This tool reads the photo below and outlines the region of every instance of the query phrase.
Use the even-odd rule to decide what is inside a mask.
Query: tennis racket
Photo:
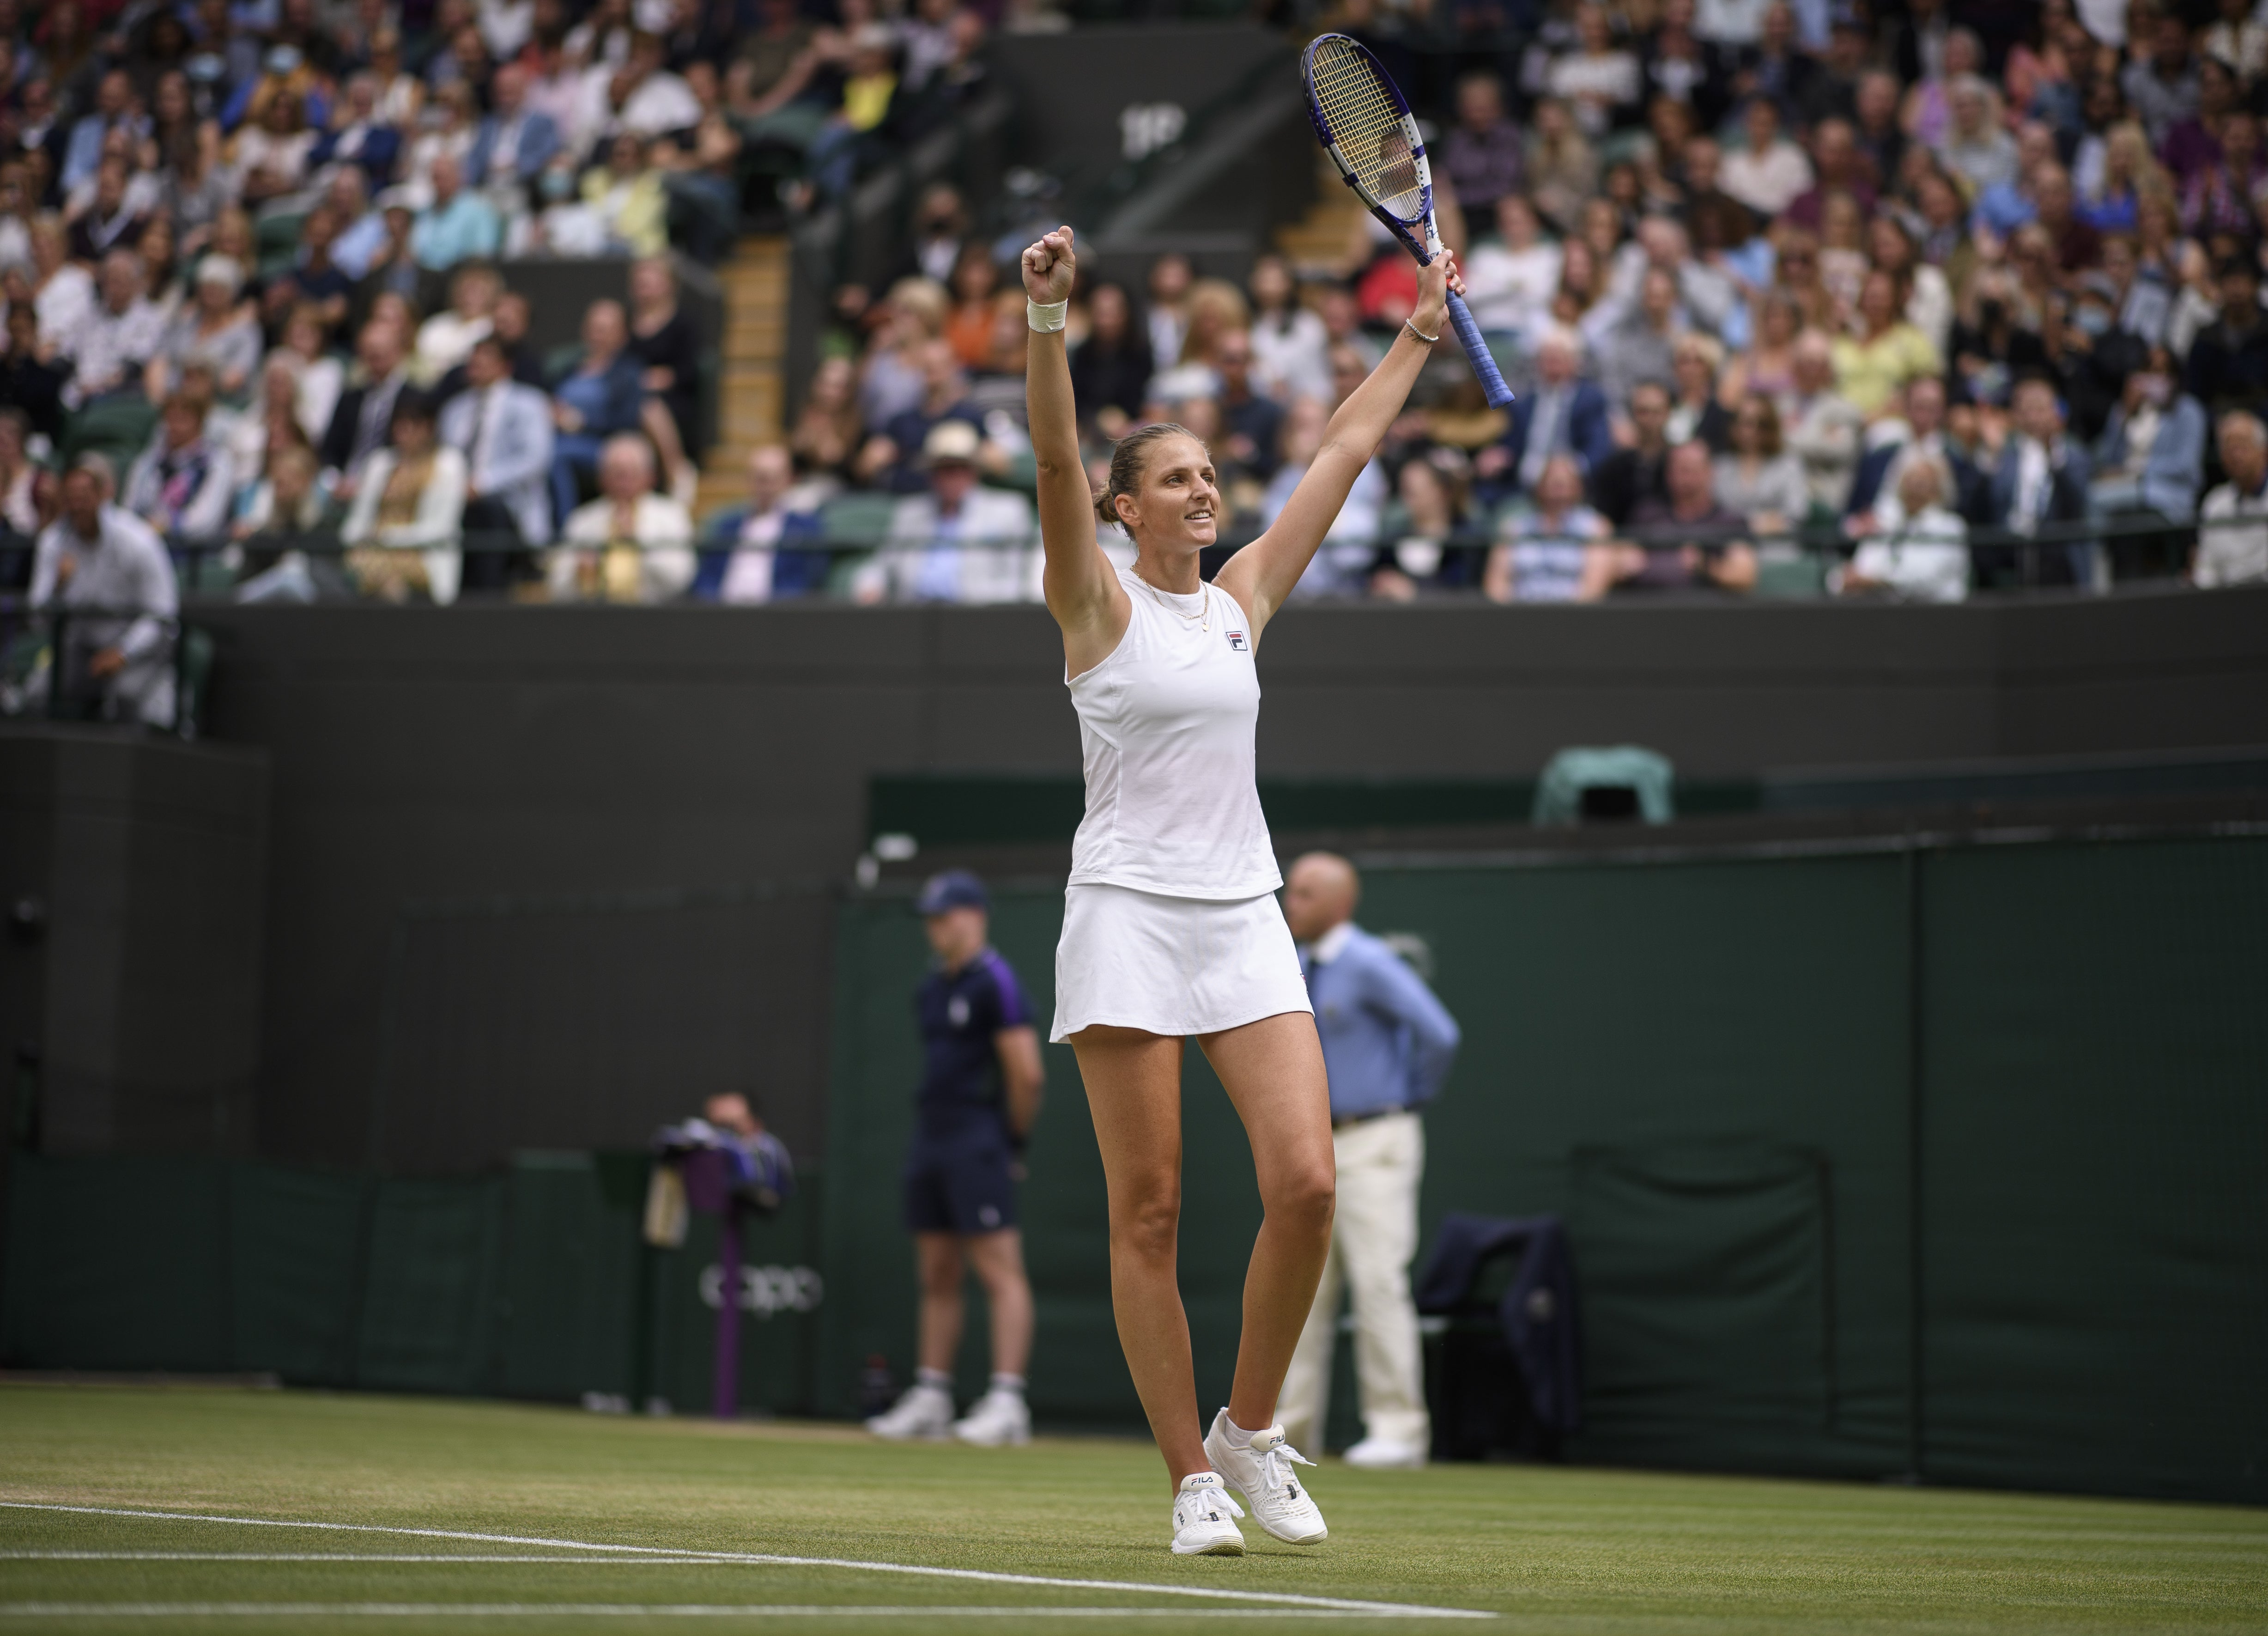
[[[1399,239],[1421,266],[1429,264],[1443,249],[1435,223],[1430,168],[1422,138],[1404,99],[1369,50],[1346,34],[1327,33],[1309,43],[1303,55],[1303,77],[1313,127],[1328,154],[1366,207]],[[1462,298],[1452,290],[1447,297],[1450,319],[1492,407],[1504,408],[1514,400]]]

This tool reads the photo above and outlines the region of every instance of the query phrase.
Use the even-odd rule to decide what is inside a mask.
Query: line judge
[[[1351,864],[1336,854],[1314,851],[1295,861],[1288,879],[1284,906],[1310,991],[1328,1077],[1337,1178],[1337,1208],[1325,1269],[1284,1386],[1280,1417],[1288,1440],[1318,1448],[1324,1427],[1342,1285],[1351,1295],[1364,1437],[1345,1453],[1350,1464],[1372,1468],[1422,1467],[1430,1448],[1430,1422],[1424,1396],[1420,1341],[1409,1277],[1418,1240],[1418,1202],[1424,1162],[1424,1131],[1418,1109],[1439,1093],[1461,1042],[1458,1026],[1419,976],[1385,943],[1353,923],[1360,881]]]

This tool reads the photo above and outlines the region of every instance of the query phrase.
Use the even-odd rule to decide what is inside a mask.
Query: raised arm
[[[1075,677],[1107,658],[1123,637],[1132,610],[1126,593],[1096,539],[1097,520],[1080,456],[1074,395],[1059,313],[1054,329],[1034,329],[1029,335],[1027,374],[1029,431],[1037,468],[1038,510],[1044,555],[1043,598],[1063,631],[1068,673]],[[1021,269],[1028,300],[1037,306],[1067,302],[1076,276],[1071,229],[1065,225],[1049,234],[1022,253]]]
[[[1438,337],[1444,334],[1447,293],[1452,285],[1463,291],[1453,255],[1444,254],[1418,272],[1419,297],[1411,320],[1397,335],[1386,357],[1339,407],[1326,428],[1322,446],[1273,526],[1221,567],[1214,583],[1239,599],[1252,622],[1255,639],[1300,578],[1337,517],[1356,480],[1399,414],[1432,349],[1411,328]]]

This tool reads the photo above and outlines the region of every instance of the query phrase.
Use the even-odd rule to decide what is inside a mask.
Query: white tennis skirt
[[[1233,902],[1167,896],[1113,885],[1082,883],[1067,887],[1064,923],[1055,964],[1057,1006],[1050,1040],[1057,1043],[1093,1024],[1127,1027],[1172,1037],[1209,1034],[1284,1013],[1313,1011],[1296,950],[1276,897],[1271,893]]]

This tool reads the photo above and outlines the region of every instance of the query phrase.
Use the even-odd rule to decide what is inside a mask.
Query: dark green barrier
[[[2268,1500],[2268,841],[2242,837],[2183,843],[2010,846],[1524,868],[1373,869],[1366,876],[1366,925],[1423,936],[1467,1044],[1429,1127],[1425,1233],[1448,1210],[1561,1213],[1569,1220],[1585,1310],[1587,1421],[1578,1459]],[[879,1352],[902,1382],[910,1367],[915,1290],[896,1195],[918,1064],[909,999],[926,961],[918,925],[901,900],[847,905],[839,931],[828,1305],[814,1398],[824,1413],[850,1410],[863,1360]],[[1102,1179],[1073,1061],[1049,1049],[1049,1101],[1033,1148],[1024,1220],[1041,1320],[1031,1400],[1043,1422],[1139,1424],[1108,1310]],[[1238,1282],[1259,1217],[1248,1146],[1216,1084],[1194,1050],[1186,1080],[1183,1263],[1202,1403],[1222,1401],[1233,1357]],[[1059,895],[1008,891],[998,899],[994,937],[1047,1021]],[[982,1306],[973,1293],[961,1386],[973,1393],[985,1368]]]
[[[195,1159],[14,1157],[0,1359],[26,1368],[274,1373],[290,1383],[575,1401],[594,1391],[639,1404],[656,1395],[681,1408],[704,1411],[711,1401],[717,1224],[696,1217],[683,1249],[649,1250],[637,1234],[648,1167],[644,1154],[522,1153],[506,1175],[459,1179],[385,1179]],[[816,1196],[807,1192],[745,1232],[740,1404],[750,1411],[808,1411],[811,1312],[821,1293],[808,1229]]]

